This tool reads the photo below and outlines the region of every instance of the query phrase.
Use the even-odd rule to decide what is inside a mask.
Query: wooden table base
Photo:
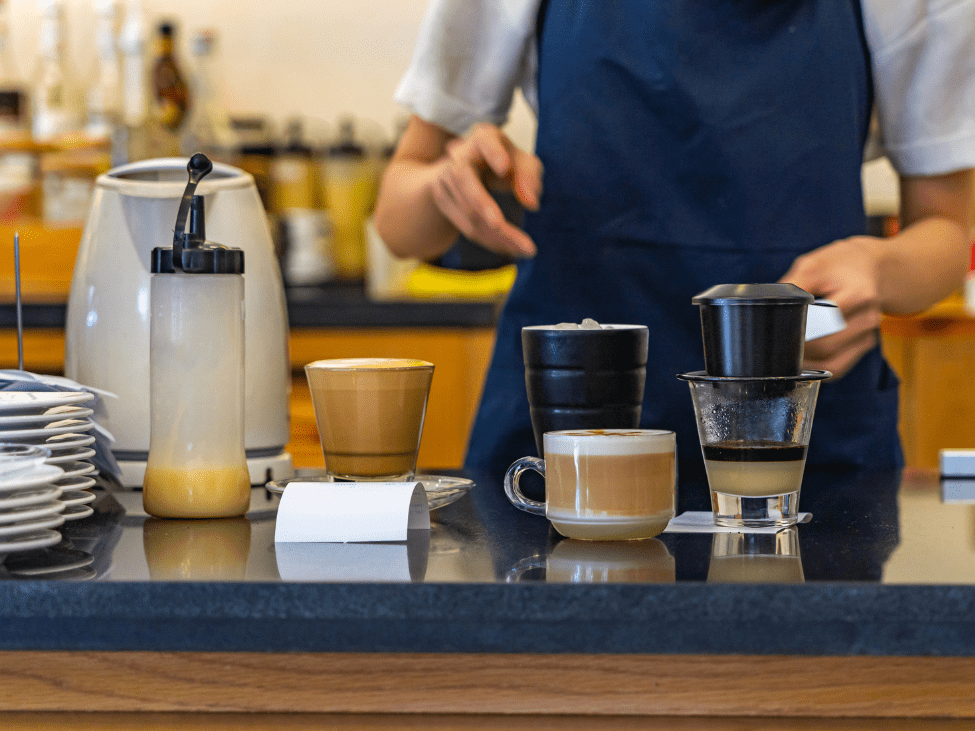
[[[0,712],[1,727],[103,729],[150,728],[177,720],[184,728],[257,728],[266,714],[283,714],[273,727],[287,729],[321,726],[325,714],[333,728],[484,728],[517,729],[578,728],[711,729],[716,731],[782,729],[958,729],[975,727],[975,658],[956,658],[431,654],[114,653],[110,652],[0,652]]]

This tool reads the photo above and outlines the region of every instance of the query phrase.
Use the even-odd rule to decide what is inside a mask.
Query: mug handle
[[[506,473],[504,483],[505,493],[514,506],[524,511],[534,514],[545,515],[546,509],[545,503],[525,498],[520,489],[519,482],[521,474],[527,470],[533,470],[545,477],[545,460],[535,457],[523,457],[512,464]]]

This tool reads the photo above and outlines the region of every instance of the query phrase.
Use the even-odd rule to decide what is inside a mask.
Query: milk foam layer
[[[544,446],[546,454],[554,454],[592,456],[623,456],[640,454],[674,452],[676,439],[675,432],[664,430],[624,429],[593,429],[591,430],[572,430],[547,433],[544,437]]]
[[[316,368],[338,370],[373,369],[408,369],[433,367],[432,363],[416,359],[370,358],[346,358],[338,359],[321,360],[308,364],[307,368]]]

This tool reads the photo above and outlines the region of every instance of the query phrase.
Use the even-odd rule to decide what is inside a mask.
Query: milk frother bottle
[[[150,313],[150,444],[143,489],[143,502],[146,512],[157,517],[214,518],[245,514],[249,505],[250,483],[244,448],[244,251],[205,241],[204,198],[193,194],[200,180],[213,169],[207,156],[197,153],[188,162],[189,179],[178,211],[172,247],[154,248],[151,257]]]

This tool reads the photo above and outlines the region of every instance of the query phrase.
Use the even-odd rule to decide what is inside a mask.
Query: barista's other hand
[[[451,140],[446,147],[446,154],[441,158],[433,188],[433,198],[440,211],[467,237],[496,252],[519,257],[532,256],[536,250],[531,238],[521,229],[506,220],[500,207],[488,191],[488,187],[500,187],[512,190],[521,204],[532,211],[538,208],[541,194],[542,164],[536,156],[520,149],[495,125],[479,124],[465,137]]]
[[[843,376],[870,350],[878,344],[882,313],[878,285],[879,269],[874,250],[880,239],[866,236],[856,236],[831,243],[798,257],[781,281],[794,284],[818,297],[832,300],[838,305],[848,325],[843,331],[807,342],[804,352],[804,368],[829,370],[835,378]]]

